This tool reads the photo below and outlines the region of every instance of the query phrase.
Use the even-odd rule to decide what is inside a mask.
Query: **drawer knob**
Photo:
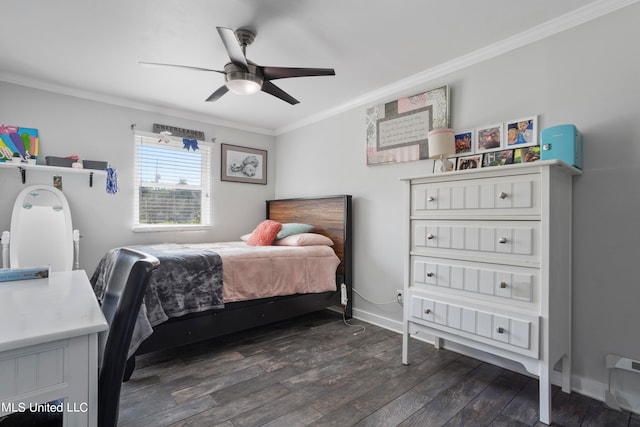
[[[431,312],[431,309],[428,309],[424,310],[424,313],[427,314],[431,314],[432,310]]]
[[[431,240],[434,239],[435,236],[433,234],[429,233],[427,236],[427,239]]]
[[[500,244],[504,244],[507,243],[507,238],[505,237],[500,237],[498,241]]]
[[[436,200],[435,199],[433,196],[428,196],[427,199],[428,202],[432,202]]]
[[[496,333],[503,334],[505,331],[503,327],[497,327],[496,331],[498,332]]]
[[[507,288],[507,283],[505,282],[501,282],[499,286],[501,287],[499,288],[505,289],[503,288]]]
[[[507,197],[507,193],[503,192],[500,192],[498,196],[501,199],[505,199]]]
[[[432,272],[428,272],[426,273],[427,277],[433,277],[434,275],[434,273]]]

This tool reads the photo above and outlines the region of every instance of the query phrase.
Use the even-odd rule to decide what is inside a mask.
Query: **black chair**
[[[99,371],[98,388],[98,427],[116,427],[118,419],[120,393],[127,360],[127,355],[137,317],[147,285],[153,272],[159,265],[159,260],[152,256],[127,248],[121,248],[106,286],[102,303],[102,310],[109,325],[109,330],[98,334]],[[26,412],[12,414],[0,420],[0,427],[61,425],[61,414],[33,413]]]
[[[127,359],[127,355],[138,313],[140,309],[145,290],[153,272],[159,265],[159,260],[153,256],[127,248],[121,248],[118,255],[106,288],[102,303],[102,310],[110,327],[108,332],[103,333],[98,335],[98,354],[102,355],[100,364],[98,386],[98,426],[103,427],[113,427],[117,425],[120,395]]]

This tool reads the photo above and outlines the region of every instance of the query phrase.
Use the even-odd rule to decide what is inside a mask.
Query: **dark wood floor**
[[[385,329],[353,320],[353,325],[364,324],[366,328],[345,325],[340,315],[329,310],[197,345],[150,355],[141,359],[130,381],[124,384],[121,397],[120,422],[121,426],[327,426],[538,426],[537,380],[445,350],[435,350],[433,346],[417,342],[412,347],[411,366],[401,365],[401,336]],[[575,393],[568,395],[554,388],[553,407],[554,426],[640,426],[640,416],[608,409],[602,403]]]

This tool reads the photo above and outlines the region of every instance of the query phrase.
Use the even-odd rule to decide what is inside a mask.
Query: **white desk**
[[[86,274],[82,269],[70,272],[52,273],[48,279],[5,282],[0,282],[0,416],[17,411],[28,411],[30,406],[64,398],[64,426],[97,426],[97,399],[98,361],[97,333],[108,329],[108,325],[98,304]]]

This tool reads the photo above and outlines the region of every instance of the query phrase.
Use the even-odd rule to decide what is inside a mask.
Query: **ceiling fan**
[[[246,59],[246,47],[255,40],[255,32],[245,28],[234,30],[223,27],[216,27],[231,61],[224,66],[224,71],[197,67],[173,64],[143,62],[139,63],[143,65],[186,68],[194,70],[215,72],[225,74],[225,84],[219,88],[205,100],[212,103],[229,91],[241,95],[253,94],[261,90],[293,105],[300,102],[271,82],[272,80],[296,77],[321,76],[335,75],[335,70],[331,68],[303,68],[260,66]]]

